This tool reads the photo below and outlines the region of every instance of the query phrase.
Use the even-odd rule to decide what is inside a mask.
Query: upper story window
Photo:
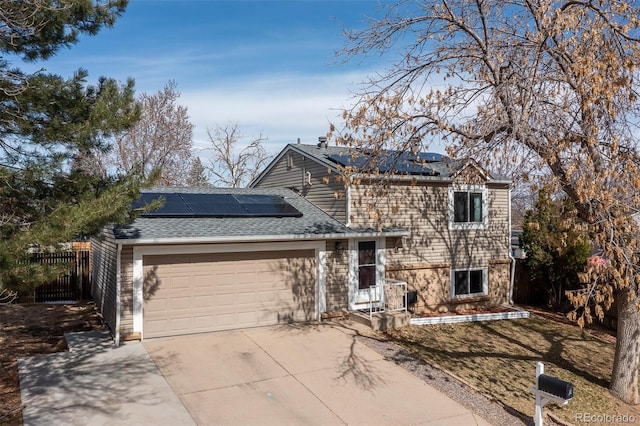
[[[450,219],[449,222],[449,229],[482,229],[486,227],[487,223],[487,190],[485,186],[475,185],[454,185],[449,188]]]
[[[459,223],[470,222],[479,223],[483,221],[483,213],[482,204],[483,198],[481,192],[456,191],[454,194],[454,222]]]

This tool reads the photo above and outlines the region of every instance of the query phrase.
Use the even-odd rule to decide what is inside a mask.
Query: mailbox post
[[[535,396],[535,413],[534,418],[535,426],[543,426],[543,406],[550,402],[554,402],[560,405],[566,405],[573,396],[573,385],[569,382],[564,381],[554,377],[544,375],[544,364],[538,361],[536,369],[536,385],[530,389]]]

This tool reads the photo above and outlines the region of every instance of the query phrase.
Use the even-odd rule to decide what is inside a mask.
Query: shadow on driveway
[[[144,346],[170,385],[198,424],[266,424],[271,425],[294,424],[317,425],[350,424],[444,424],[451,425],[488,424],[467,409],[360,342],[358,329],[332,323],[278,326],[147,340]]]
[[[24,425],[61,424],[194,424],[193,420],[167,383],[140,343],[133,343],[114,348],[107,332],[81,332],[65,334],[70,350],[66,352],[22,358],[18,361],[23,409]]]

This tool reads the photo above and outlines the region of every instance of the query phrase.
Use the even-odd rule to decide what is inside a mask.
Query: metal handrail
[[[385,280],[380,286],[374,285],[369,288],[369,302],[370,318],[375,313],[404,311],[405,313],[407,309],[407,282],[389,278],[385,278]]]

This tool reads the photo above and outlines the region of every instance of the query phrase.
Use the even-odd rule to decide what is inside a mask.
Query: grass
[[[387,337],[421,357],[427,362],[449,371],[491,398],[529,417],[534,415],[534,398],[529,389],[535,384],[536,363],[540,361],[545,362],[545,373],[573,383],[574,387],[574,397],[564,408],[551,403],[544,408],[567,422],[579,423],[577,415],[581,413],[616,415],[629,414],[640,420],[640,411],[635,407],[624,404],[612,396],[607,390],[614,354],[614,345],[597,339],[574,326],[555,322],[547,319],[533,317],[526,319],[428,326],[411,326],[387,332]]]

